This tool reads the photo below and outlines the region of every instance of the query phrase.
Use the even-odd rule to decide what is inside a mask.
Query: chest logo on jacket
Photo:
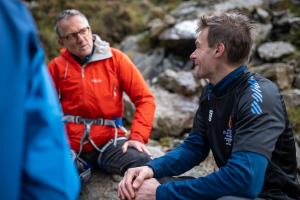
[[[99,78],[95,78],[91,79],[92,84],[93,83],[97,83],[95,84],[100,83],[103,81]]]
[[[212,120],[213,114],[213,110],[209,110],[209,112],[208,121],[211,122]]]
[[[232,119],[230,115],[228,123],[228,128],[225,130],[223,132],[225,143],[226,146],[231,146],[232,144],[233,139],[232,132]]]

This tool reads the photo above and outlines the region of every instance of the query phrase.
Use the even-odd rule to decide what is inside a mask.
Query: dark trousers
[[[106,150],[101,154],[101,157],[100,162],[97,161],[100,153],[96,150],[95,150],[91,152],[84,152],[79,156],[88,163],[94,168],[99,168],[106,173],[122,175],[122,177],[128,168],[129,168],[141,166],[148,162],[150,160],[150,156],[143,152],[140,152],[134,148],[130,147],[128,147],[127,153],[123,153],[122,148],[123,144],[128,140],[119,140],[118,139],[116,147],[112,144],[108,146]]]

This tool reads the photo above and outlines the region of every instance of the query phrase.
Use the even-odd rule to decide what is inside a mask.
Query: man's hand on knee
[[[138,141],[134,140],[128,140],[130,141],[126,141],[123,145],[122,147],[124,154],[127,151],[128,147],[132,147],[136,149],[140,152],[143,152],[149,155],[150,157],[151,155],[149,151],[145,145],[145,144],[142,143]]]
[[[136,192],[140,187],[144,181],[145,179],[149,179],[153,177],[153,171],[150,167],[146,166],[141,166],[143,167],[132,168],[128,169],[125,174],[123,178],[119,184],[118,189],[119,198],[123,200],[124,199],[126,199],[131,200],[135,198],[136,194]]]

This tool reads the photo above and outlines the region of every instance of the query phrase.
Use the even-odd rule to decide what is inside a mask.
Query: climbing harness
[[[91,166],[86,162],[82,159],[80,158],[83,148],[84,145],[89,142],[99,153],[99,155],[97,159],[98,164],[101,166],[101,160],[102,154],[112,143],[115,147],[116,146],[118,140],[126,140],[127,138],[128,132],[123,125],[122,120],[121,118],[117,118],[112,120],[100,118],[96,119],[92,119],[84,118],[80,116],[64,115],[63,119],[65,123],[69,123],[84,124],[84,133],[80,141],[80,148],[78,153],[72,150],[71,152],[72,154],[72,159],[77,167],[77,168],[79,172],[80,179],[82,183],[86,183],[91,177]],[[98,147],[90,137],[90,132],[92,125],[99,125],[101,126],[105,125],[109,126],[114,127],[114,139],[112,139],[108,142],[101,148]],[[120,137],[118,138],[118,128],[122,130],[125,134],[126,137]]]

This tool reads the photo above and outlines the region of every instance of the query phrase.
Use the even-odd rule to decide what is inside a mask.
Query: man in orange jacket
[[[139,71],[132,62],[125,54],[118,50],[110,47],[108,43],[101,40],[99,36],[93,34],[87,18],[80,11],[71,9],[72,10],[65,10],[57,16],[55,28],[58,38],[59,43],[63,48],[59,56],[51,60],[49,64],[49,70],[57,90],[61,103],[63,109],[65,122],[69,140],[75,160],[80,162],[85,168],[88,166],[97,167],[109,173],[114,173],[122,175],[128,168],[142,165],[150,159],[148,151],[144,144],[147,143],[150,133],[154,116],[155,108],[154,98],[150,90]],[[124,110],[123,91],[127,93],[136,108],[129,137],[127,139],[122,123],[122,118]]]

